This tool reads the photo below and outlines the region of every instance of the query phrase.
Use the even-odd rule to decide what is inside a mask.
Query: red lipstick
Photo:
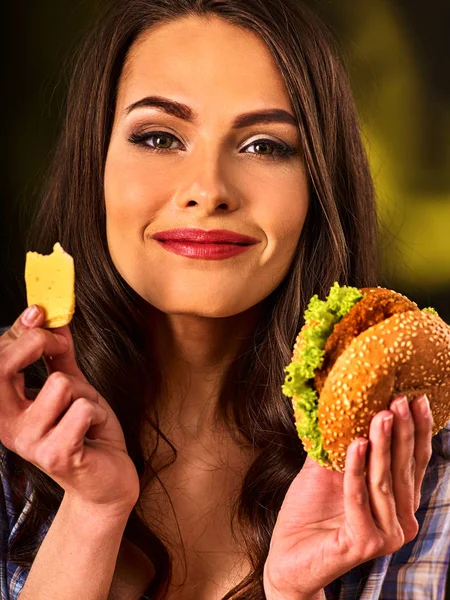
[[[158,232],[152,235],[152,238],[156,240],[159,244],[167,250],[190,258],[209,259],[221,259],[228,258],[235,256],[244,252],[260,241],[256,238],[228,230],[205,230],[194,228],[182,228]]]

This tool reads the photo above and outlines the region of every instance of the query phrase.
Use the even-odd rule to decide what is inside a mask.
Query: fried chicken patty
[[[326,379],[337,359],[352,341],[362,332],[395,314],[411,311],[421,311],[416,303],[410,300],[401,294],[384,288],[360,288],[361,293],[368,294],[354,305],[351,311],[336,324],[325,345],[325,354],[322,367],[315,372],[314,385],[320,395]]]

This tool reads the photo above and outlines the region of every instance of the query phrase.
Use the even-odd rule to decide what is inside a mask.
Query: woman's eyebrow
[[[126,116],[135,109],[143,107],[155,108],[194,124],[198,123],[198,115],[187,105],[159,96],[147,96],[133,103],[125,109]],[[236,129],[250,126],[255,124],[280,123],[290,124],[297,127],[297,122],[293,115],[284,109],[273,108],[245,113],[237,116],[234,120],[232,126]]]

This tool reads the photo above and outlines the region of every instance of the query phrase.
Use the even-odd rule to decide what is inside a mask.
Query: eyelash
[[[296,150],[290,146],[286,144],[279,143],[269,139],[258,139],[249,144],[246,148],[262,143],[271,145],[277,152],[277,154],[259,154],[255,152],[249,153],[258,158],[269,158],[273,160],[287,159],[299,153]],[[178,139],[173,135],[167,132],[161,131],[153,131],[151,132],[137,133],[133,132],[128,139],[128,141],[134,144],[142,146],[147,150],[157,153],[163,153],[172,150],[169,148],[162,149],[160,148],[153,148],[146,143],[150,138],[161,136],[172,138],[172,140]]]

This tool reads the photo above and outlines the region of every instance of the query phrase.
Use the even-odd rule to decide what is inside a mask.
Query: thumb
[[[49,374],[50,374],[56,371],[60,371],[78,378],[87,381],[82,372],[79,368],[76,359],[73,338],[68,324],[64,326],[50,329],[51,332],[65,338],[67,340],[68,344],[67,350],[60,354],[53,356],[44,356],[44,360]]]

